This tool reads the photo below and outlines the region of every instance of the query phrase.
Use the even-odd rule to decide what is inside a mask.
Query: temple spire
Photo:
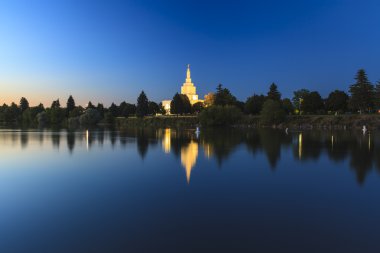
[[[191,80],[190,68],[190,64],[188,64],[187,67],[187,78],[185,79],[190,80],[191,83]]]

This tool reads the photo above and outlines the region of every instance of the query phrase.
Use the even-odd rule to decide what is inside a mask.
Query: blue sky
[[[335,0],[285,1],[131,1],[27,0],[2,0],[0,4],[0,103],[14,101],[18,102],[21,96],[27,97],[33,105],[42,102],[48,106],[53,99],[59,98],[64,104],[69,94],[73,95],[78,104],[84,104],[89,100],[95,103],[102,102],[107,106],[113,101],[119,103],[124,100],[134,103],[140,91],[144,89],[150,99],[158,102],[163,99],[170,98],[178,91],[185,78],[186,64],[191,63],[192,76],[201,97],[221,83],[228,88],[242,101],[254,93],[266,93],[271,82],[276,82],[285,97],[291,97],[294,90],[304,88],[318,91],[325,97],[333,89],[347,90],[358,68],[365,68],[372,82],[380,80],[380,4],[374,0],[352,1]]]

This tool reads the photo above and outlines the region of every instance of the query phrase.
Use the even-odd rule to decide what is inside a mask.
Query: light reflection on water
[[[318,131],[288,132],[267,129],[251,130],[202,130],[198,137],[193,129],[184,130],[172,129],[126,129],[121,131],[88,130],[74,131],[0,130],[0,239],[0,252],[135,252],[229,252],[236,250],[240,252],[290,252],[379,252],[376,236],[380,233],[380,205],[378,199],[380,192],[380,137],[376,132],[366,133],[347,131]],[[18,243],[19,238],[27,238],[22,245]]]
[[[0,130],[0,149],[2,153],[7,153],[11,155],[18,155],[21,149],[28,151],[40,148],[67,151],[71,153],[84,148],[89,152],[95,146],[102,149],[104,145],[124,149],[128,145],[136,145],[141,159],[145,158],[150,148],[160,143],[164,153],[169,154],[180,155],[181,164],[186,172],[187,181],[189,183],[192,169],[196,165],[200,149],[207,159],[215,158],[220,166],[235,150],[242,146],[253,155],[262,151],[266,156],[271,169],[275,170],[281,157],[281,150],[292,149],[294,154],[292,158],[300,161],[317,160],[325,153],[331,161],[342,161],[349,158],[351,167],[356,172],[358,184],[364,183],[366,174],[373,169],[380,171],[380,150],[376,144],[380,142],[375,133],[364,134],[347,131],[311,131],[287,133],[280,131],[266,129],[245,131],[231,130],[208,130],[201,132],[200,136],[196,135],[194,130],[158,129],[128,129],[123,131],[85,130],[79,131],[40,131]]]

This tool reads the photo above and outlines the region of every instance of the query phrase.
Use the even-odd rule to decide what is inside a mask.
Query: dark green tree
[[[324,104],[322,99],[320,95],[317,91],[313,91],[306,95],[305,95],[301,104],[301,111],[308,114],[322,114],[324,109]]]
[[[69,115],[69,114],[73,109],[74,111],[75,106],[75,102],[72,96],[73,95],[70,95],[67,101],[67,108],[66,106],[67,111],[67,115]]]
[[[349,96],[343,91],[338,90],[334,90],[336,91],[331,92],[328,97],[326,101],[326,108],[328,111],[335,112],[339,112],[341,113],[346,111],[347,109]]]
[[[375,87],[374,94],[374,104],[377,110],[379,110],[380,108],[380,81],[378,81]]]
[[[236,101],[237,101],[235,96],[233,96],[229,90],[230,89],[224,88],[222,87],[222,83],[217,86],[217,92],[215,93],[214,100],[214,105],[219,105],[223,106],[230,105],[236,105]]]
[[[99,113],[101,118],[104,118],[105,109],[103,104],[102,103],[98,103],[96,109]]]
[[[198,102],[192,105],[192,112],[195,113],[200,113],[204,108],[204,103],[200,102]]]
[[[294,91],[294,95],[292,99],[293,104],[296,110],[297,109],[301,115],[302,112],[301,111],[301,105],[306,95],[307,95],[311,92],[309,90],[305,89],[299,89],[301,90]]]
[[[147,115],[149,111],[149,102],[147,97],[144,91],[142,91],[139,96],[137,100],[137,102],[136,113],[137,117],[143,117]]]
[[[267,99],[263,105],[263,108],[260,114],[260,121],[261,123],[266,125],[271,124],[277,124],[281,123],[285,120],[286,116],[286,113],[282,106],[280,102],[271,99]]]
[[[118,115],[118,107],[113,103],[112,103],[108,110],[112,115],[113,117],[117,117]]]
[[[20,107],[21,113],[22,113],[29,108],[29,104],[28,100],[24,97],[23,96],[20,100]]]
[[[148,106],[149,110],[148,108],[148,114],[153,115],[154,115],[160,112],[160,108],[158,104],[152,101],[149,101]]]
[[[189,100],[187,96],[185,95],[176,93],[173,98],[171,102],[171,105],[170,110],[171,114],[186,114],[191,113],[191,105]]]
[[[245,112],[248,114],[258,114],[261,112],[263,104],[264,104],[265,100],[266,99],[264,95],[258,95],[254,94],[253,96],[247,98],[247,100],[245,104]]]
[[[288,98],[286,98],[282,100],[282,106],[284,109],[286,113],[287,114],[289,115],[294,113],[294,107],[290,99]]]
[[[53,101],[51,107],[51,109],[56,109],[61,108],[60,103],[58,98],[57,100]]]
[[[214,105],[206,108],[199,114],[199,119],[202,126],[229,126],[233,125],[238,124],[242,116],[242,113],[240,109],[235,106],[228,105],[224,106],[218,105]]]
[[[359,111],[360,113],[365,112],[370,112],[373,107],[374,93],[374,88],[370,81],[368,79],[366,73],[364,69],[360,69],[357,73],[357,74],[355,78],[356,82],[350,86],[349,93],[350,91],[351,97],[349,103],[350,108],[355,111]]]
[[[281,99],[281,94],[278,90],[277,85],[274,83],[273,82],[270,86],[269,90],[267,94],[267,98],[270,99],[271,99],[275,101],[280,101]]]
[[[87,105],[86,109],[96,109],[94,105],[93,105],[91,101],[89,101]]]

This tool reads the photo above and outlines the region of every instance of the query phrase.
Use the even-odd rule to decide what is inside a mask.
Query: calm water
[[[202,131],[197,137],[194,130],[179,131],[167,129],[159,130],[131,130],[122,132],[102,131],[55,132],[0,130],[0,252],[218,252],[380,252],[380,134],[371,133],[364,136],[359,132],[350,131],[292,132],[286,135],[283,131],[265,130],[235,131],[229,130]]]

